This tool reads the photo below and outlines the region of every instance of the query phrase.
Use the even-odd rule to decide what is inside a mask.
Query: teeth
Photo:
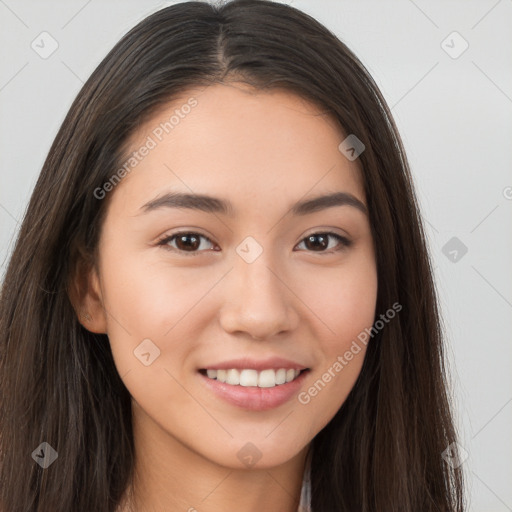
[[[277,370],[276,375],[275,381],[277,385],[284,384],[286,381],[287,370],[282,368],[282,369]]]
[[[235,369],[231,369],[226,371],[226,378],[225,382],[232,385],[239,385],[240,383],[240,373]]]
[[[207,377],[232,385],[238,385],[246,387],[255,386],[264,388],[279,385],[290,382],[296,378],[299,374],[301,370],[287,369],[282,368],[277,370],[267,369],[260,372],[253,369],[244,369],[240,371],[236,369],[223,370],[207,369]]]
[[[258,386],[258,371],[250,369],[245,369],[239,372],[240,379],[239,384],[246,387],[251,386]],[[233,370],[238,371],[239,370]]]
[[[296,371],[292,369],[288,369],[286,372],[286,382],[289,382],[293,380],[297,375]]]
[[[258,387],[275,387],[276,385],[276,379],[275,370],[269,369],[268,370],[264,370],[259,373],[258,377],[258,381],[257,383]]]

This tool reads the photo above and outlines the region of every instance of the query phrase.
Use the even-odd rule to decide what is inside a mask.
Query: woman
[[[123,37],[93,73],[74,102],[52,146],[33,193],[5,278],[0,305],[1,386],[1,506],[4,511],[264,510],[269,511],[463,511],[462,472],[446,463],[442,456],[456,439],[444,377],[442,337],[430,263],[407,160],[390,112],[374,81],[352,52],[322,25],[294,8],[262,0],[239,0],[217,7],[200,2],[178,3],[149,16]]]

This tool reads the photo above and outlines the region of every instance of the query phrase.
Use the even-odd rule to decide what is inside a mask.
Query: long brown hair
[[[152,14],[127,33],[98,66],[73,103],[51,147],[30,200],[4,279],[0,300],[0,472],[0,505],[3,511],[114,512],[128,484],[134,464],[130,396],[114,366],[107,335],[90,333],[79,324],[68,288],[79,265],[94,265],[100,230],[108,202],[92,193],[110,179],[122,164],[123,148],[131,132],[160,108],[189,88],[234,80],[246,82],[260,90],[283,88],[316,103],[337,120],[346,134],[355,134],[367,148],[359,155],[376,251],[378,278],[376,320],[395,302],[403,306],[398,316],[370,340],[361,372],[348,398],[332,420],[312,441],[312,512],[463,511],[463,473],[445,462],[441,454],[456,440],[444,361],[442,332],[434,282],[421,219],[403,146],[386,102],[364,66],[342,41],[311,17],[287,5],[261,0],[235,0],[218,7],[202,2],[178,3]],[[45,441],[58,453],[58,460],[44,470],[31,455]]]

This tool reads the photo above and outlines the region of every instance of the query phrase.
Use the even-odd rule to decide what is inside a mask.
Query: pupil
[[[319,248],[325,248],[329,245],[325,242],[327,242],[327,238],[325,235],[321,234],[319,235],[312,235],[308,237],[307,238],[306,244],[315,240],[316,239],[322,239],[321,247]],[[318,245],[313,245],[313,249],[318,248]]]
[[[178,246],[179,246],[181,242],[186,241],[184,248],[188,248],[197,249],[199,245],[198,242],[198,238],[193,235],[180,235],[178,238],[177,242]],[[194,243],[193,241],[192,246],[187,242],[187,240],[192,240],[196,242]]]

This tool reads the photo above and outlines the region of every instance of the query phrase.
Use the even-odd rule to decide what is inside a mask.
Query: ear
[[[98,272],[95,265],[81,258],[76,266],[74,274],[71,279],[68,288],[68,295],[81,325],[88,330],[95,333],[103,334],[107,334],[107,322]]]

